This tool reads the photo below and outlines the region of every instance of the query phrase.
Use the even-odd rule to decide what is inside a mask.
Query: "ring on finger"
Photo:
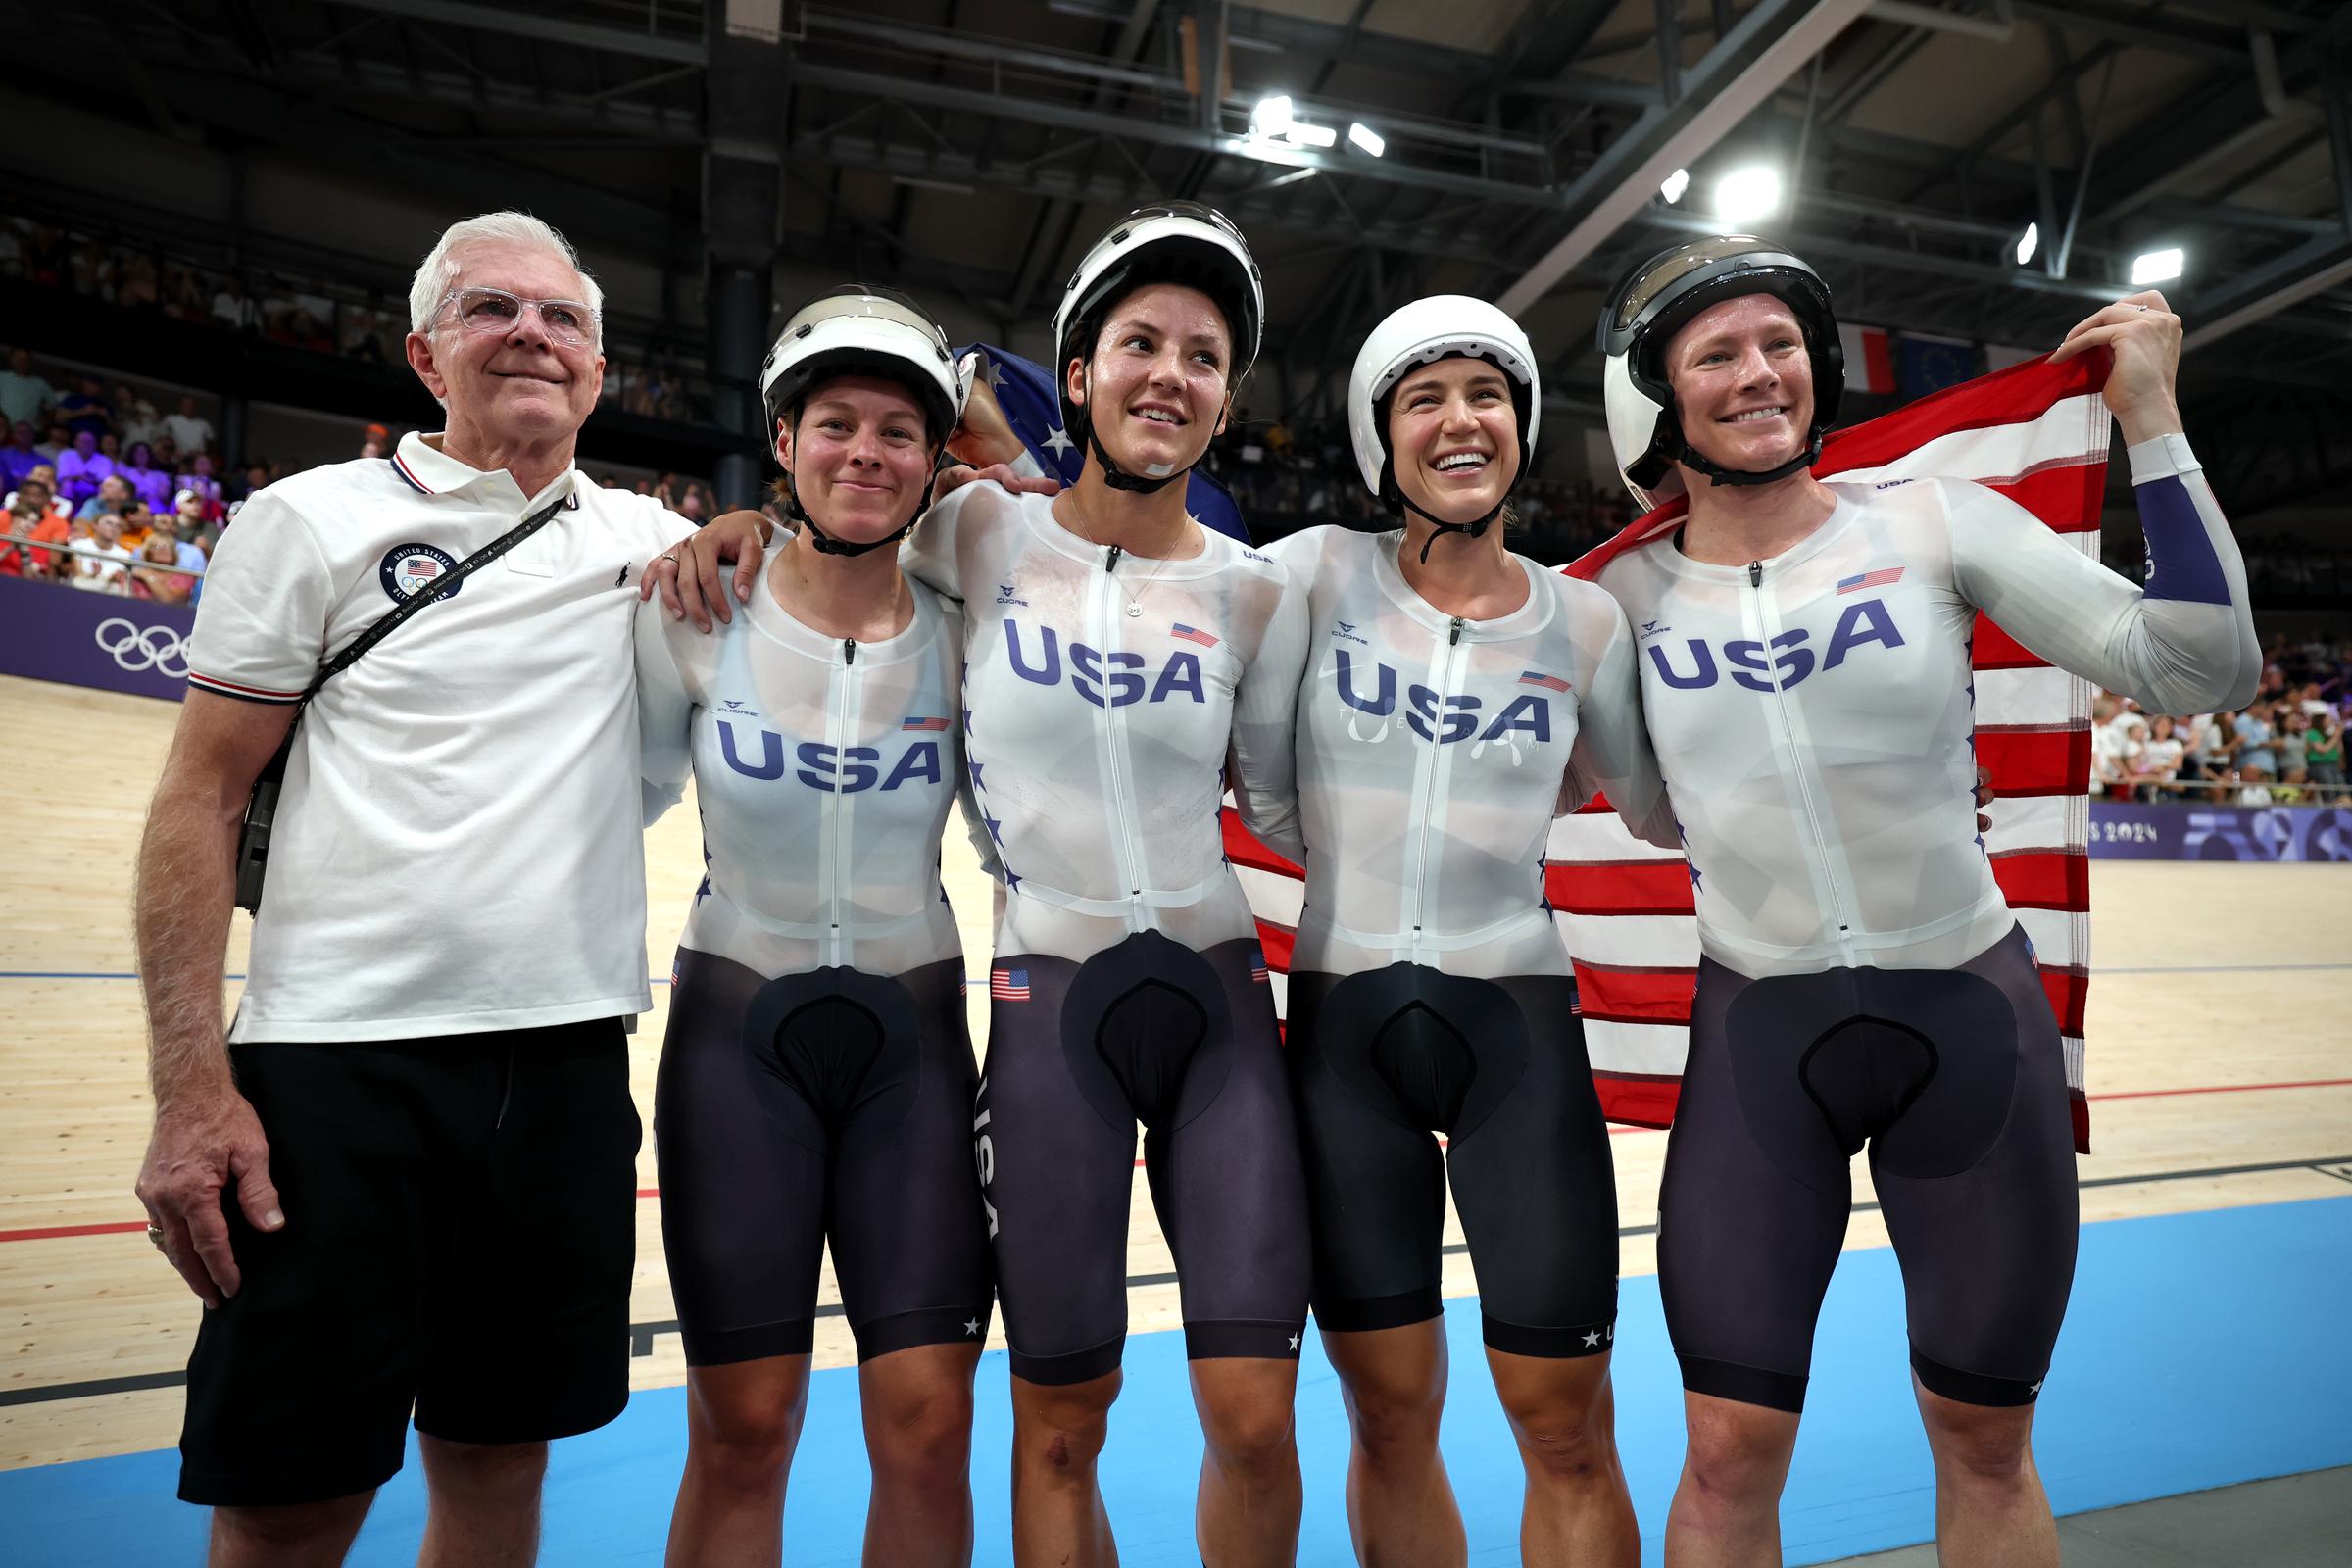
[[[164,1250],[164,1230],[160,1225],[150,1221],[145,1228],[145,1233],[149,1241],[159,1251]]]

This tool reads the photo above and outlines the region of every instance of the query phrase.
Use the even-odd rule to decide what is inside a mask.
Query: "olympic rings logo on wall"
[[[96,625],[94,636],[98,648],[112,657],[122,670],[134,673],[152,669],[169,679],[184,679],[188,673],[185,643],[179,633],[167,624],[141,625],[122,617],[111,617]]]

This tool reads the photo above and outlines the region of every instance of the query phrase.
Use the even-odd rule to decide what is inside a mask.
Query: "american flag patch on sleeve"
[[[1027,968],[1011,968],[997,966],[991,969],[990,994],[992,999],[1026,1003],[1032,998]]]

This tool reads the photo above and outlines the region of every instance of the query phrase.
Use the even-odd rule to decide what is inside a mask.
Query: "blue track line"
[[[2352,1357],[2345,1354],[2340,1305],[2352,1292],[2352,1196],[2085,1225],[2072,1307],[2036,1419],[2035,1455],[2057,1511],[2072,1513],[2352,1462]],[[1783,1509],[1787,1562],[1807,1565],[1924,1541],[1934,1531],[1933,1476],[1908,1375],[1900,1275],[1888,1249],[1842,1255],[1822,1316],[1805,1418]],[[0,1473],[0,1516],[10,1521],[0,1559],[63,1568],[109,1568],[200,1558],[205,1515],[172,1499],[177,1453],[166,1450]],[[684,1451],[685,1391],[640,1391],[612,1425],[556,1445],[547,1486],[545,1562],[658,1565]],[[1181,1333],[1134,1335],[1100,1474],[1129,1568],[1194,1568],[1193,1496],[1200,1450]],[[1475,1299],[1446,1303],[1452,1385],[1441,1438],[1468,1529],[1472,1564],[1516,1563],[1522,1470],[1486,1370]],[[1619,1446],[1643,1536],[1645,1564],[1656,1565],[1683,1441],[1680,1389],[1653,1277],[1624,1280],[1614,1364]],[[854,1568],[868,1491],[854,1368],[814,1373],[805,1433],[789,1486],[786,1549],[796,1568]],[[1334,1374],[1310,1333],[1300,1368],[1298,1417],[1306,1504],[1298,1561],[1317,1565],[1350,1560],[1342,1497],[1348,1440]],[[988,1353],[978,1374],[973,1467],[978,1568],[1008,1564],[1008,1380],[1003,1352]],[[384,1489],[349,1561],[357,1568],[414,1564],[424,1499],[412,1446],[409,1466]]]

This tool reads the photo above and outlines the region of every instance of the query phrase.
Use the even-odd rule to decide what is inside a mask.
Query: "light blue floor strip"
[[[2056,1508],[2065,1514],[2352,1461],[2352,1347],[2343,1304],[2352,1298],[2352,1197],[2098,1224],[2085,1229],[2071,1314],[2037,1421],[2036,1452]],[[1933,1529],[1933,1482],[1908,1380],[1898,1273],[1891,1252],[1878,1249],[1842,1258],[1823,1315],[1807,1414],[1784,1509],[1788,1562],[1813,1563],[1927,1540]],[[176,1455],[164,1451],[0,1474],[0,1562],[61,1567],[198,1562],[204,1516],[172,1500]],[[559,1445],[549,1482],[545,1564],[658,1563],[684,1446],[683,1392],[643,1393],[604,1431]],[[1197,1566],[1191,1512],[1200,1452],[1179,1334],[1133,1338],[1102,1479],[1125,1563]],[[1521,1472],[1483,1365],[1474,1301],[1446,1303],[1455,1383],[1442,1439],[1478,1564],[1515,1563]],[[1660,1561],[1662,1523],[1681,1458],[1680,1398],[1652,1277],[1626,1282],[1616,1362],[1620,1442],[1651,1565]],[[786,1561],[816,1568],[857,1563],[866,1489],[853,1371],[818,1373],[788,1505]],[[1299,1562],[1318,1566],[1351,1561],[1340,1496],[1348,1436],[1333,1375],[1310,1336],[1300,1378],[1299,1428],[1308,1502]],[[1007,1379],[1002,1355],[982,1362],[974,1452],[979,1563],[1008,1564]],[[423,1491],[412,1465],[385,1490],[351,1560],[374,1568],[414,1563]]]

